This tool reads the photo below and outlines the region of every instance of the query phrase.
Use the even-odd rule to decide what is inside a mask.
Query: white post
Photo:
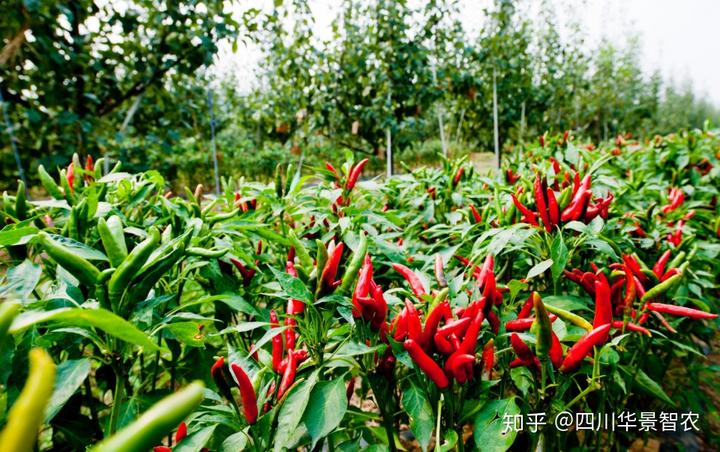
[[[387,175],[388,178],[392,176],[393,172],[392,144],[391,132],[391,128],[389,125],[386,130],[386,153]],[[389,85],[388,89],[387,100],[388,108],[391,115],[392,113],[391,88]]]
[[[496,77],[496,71],[493,66],[493,111],[494,133],[494,143],[495,163],[498,168],[500,167],[499,135],[498,126],[498,113],[497,100]]]
[[[386,133],[386,154],[387,174],[387,178],[391,177],[393,172],[392,161],[392,152],[391,148],[392,144],[391,135],[391,128],[387,126]]]
[[[524,99],[521,105],[521,118],[519,140],[521,144],[524,144],[524,140],[525,126],[526,126],[525,121],[525,102]]]
[[[444,158],[448,156],[448,152],[447,145],[445,139],[444,127],[443,120],[443,114],[442,103],[440,102],[437,108],[437,117],[439,126],[441,143]],[[436,82],[437,79],[435,67],[433,65],[432,70],[433,81]]]

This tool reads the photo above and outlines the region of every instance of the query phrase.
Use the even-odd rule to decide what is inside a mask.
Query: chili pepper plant
[[[66,168],[37,168],[48,198],[30,200],[22,183],[2,203],[0,311],[1,450],[229,450],[391,450],[622,449],[654,433],[559,430],[551,422],[560,412],[693,411],[700,414],[700,436],[717,447],[717,406],[697,388],[709,365],[707,356],[717,343],[720,158],[720,138],[711,130],[695,130],[639,142],[625,136],[598,146],[580,143],[570,135],[546,136],[507,155],[501,171],[481,173],[465,160],[445,160],[440,168],[421,168],[381,183],[360,180],[366,161],[330,162],[320,168],[278,167],[273,184],[225,179],[218,197],[198,187],[173,194],[159,172],[126,173],[119,164],[104,174],[102,160],[74,158]],[[543,412],[548,423],[536,429],[508,429],[504,418]]]

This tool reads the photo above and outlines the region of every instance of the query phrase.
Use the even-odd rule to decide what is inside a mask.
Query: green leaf
[[[41,266],[36,264],[26,258],[21,264],[8,270],[6,276],[0,285],[0,296],[19,299],[24,302],[27,301],[30,295],[37,285],[42,275],[42,270]]]
[[[656,397],[671,406],[675,406],[675,404],[665,392],[660,385],[649,376],[641,369],[631,370],[624,368],[624,370],[631,376],[633,371],[637,372],[635,376],[634,385],[646,393]]]
[[[490,401],[485,404],[475,418],[474,429],[474,437],[476,449],[485,452],[503,452],[509,449],[512,445],[518,433],[513,428],[504,433],[505,428],[504,417],[520,414],[520,409],[517,405],[514,396],[510,398]]]
[[[245,450],[248,440],[248,434],[244,431],[240,431],[229,436],[224,440],[221,446],[221,452],[235,452]]]
[[[203,347],[205,343],[204,340],[204,335],[199,331],[198,327],[199,323],[193,322],[177,322],[168,324],[166,328],[173,334],[178,341],[186,345],[194,347]]]
[[[11,225],[4,228],[0,233],[0,247],[4,247],[16,245],[21,245],[27,243],[38,231],[38,228],[29,226],[25,227],[14,227]]]
[[[189,435],[172,448],[173,452],[197,452],[207,445],[211,438],[217,425],[212,425],[214,426],[206,427]]]
[[[292,388],[289,393],[282,406],[278,415],[278,424],[275,437],[274,451],[280,451],[290,446],[289,442],[300,422],[309,400],[311,392],[318,380],[319,369],[311,374],[307,380],[301,382]]]
[[[530,279],[543,273],[554,264],[552,259],[549,259],[541,262],[532,267],[529,271],[527,275],[526,279]]]
[[[311,393],[309,403],[304,416],[304,422],[308,432],[313,440],[311,449],[314,449],[317,442],[336,429],[342,420],[347,409],[347,399],[345,391],[346,390],[344,382],[340,377],[332,381],[324,381],[316,384]]]
[[[77,360],[68,360],[61,363],[57,366],[54,391],[45,412],[45,424],[49,423],[81,385],[89,373],[91,368],[91,361],[85,358]]]
[[[311,293],[300,279],[294,277],[284,272],[280,272],[272,268],[271,269],[274,275],[281,287],[290,298],[296,299],[308,304],[312,304],[314,300]]]
[[[55,234],[49,234],[52,240],[71,250],[75,254],[88,260],[93,260],[108,261],[107,256],[102,252],[85,244],[63,236]]]
[[[569,257],[568,250],[564,242],[562,233],[558,233],[553,240],[550,248],[552,261],[551,270],[553,280],[556,284],[564,269]]]
[[[411,382],[410,384],[404,391],[402,397],[402,404],[410,417],[410,429],[418,441],[423,451],[426,451],[431,439],[434,426],[434,420],[433,409],[424,391]]]
[[[14,334],[39,324],[49,322],[62,326],[89,327],[99,328],[108,334],[124,341],[143,347],[148,350],[153,351],[160,349],[152,339],[129,322],[105,309],[62,308],[50,311],[28,311],[16,317],[9,331]]]
[[[235,452],[245,450],[248,441],[248,437],[246,431],[241,431],[228,436],[223,442],[221,448],[221,452]]]

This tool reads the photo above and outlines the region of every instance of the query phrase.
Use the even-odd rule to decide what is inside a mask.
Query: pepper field
[[[330,162],[321,168],[279,168],[273,184],[224,179],[219,197],[198,189],[173,194],[159,172],[126,173],[120,165],[104,174],[102,162],[77,156],[67,167],[40,169],[46,199],[29,200],[24,185],[3,196],[0,242],[0,426],[0,450],[187,451],[292,450],[621,450],[640,447],[719,448],[718,339],[720,224],[720,137],[712,130],[696,130],[640,142],[624,136],[596,147],[567,136],[544,136],[504,157],[501,171],[481,173],[466,161],[443,161],[440,168],[421,168],[402,176],[367,184],[363,162]]]

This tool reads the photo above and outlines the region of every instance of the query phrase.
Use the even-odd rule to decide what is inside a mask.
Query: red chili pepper
[[[395,325],[395,330],[393,336],[394,340],[398,341],[404,338],[407,334],[408,329],[407,314],[407,310],[405,307],[399,314],[394,321]]]
[[[416,309],[412,302],[405,300],[405,304],[407,312],[406,319],[407,317],[407,333],[409,338],[421,344],[422,346],[422,326],[419,314]]]
[[[526,331],[530,329],[534,321],[534,317],[528,317],[524,318],[518,318],[514,320],[507,321],[505,324],[506,331],[512,331],[519,332]],[[553,323],[557,318],[557,316],[553,314],[549,314],[550,319]]]
[[[446,374],[452,375],[460,384],[465,383],[472,372],[472,365],[475,361],[475,356],[470,354],[462,354],[454,353],[446,362],[444,371],[445,370]]]
[[[582,361],[592,350],[594,346],[601,345],[607,341],[611,324],[609,323],[595,328],[591,331],[587,333],[575,344],[569,350],[559,370],[564,373],[570,372],[576,369],[580,365]]]
[[[447,315],[450,310],[450,306],[447,300],[444,300],[433,308],[433,309],[427,316],[425,320],[425,324],[419,341],[421,346],[426,347],[430,346],[440,323],[442,319],[447,319]]]
[[[662,212],[666,214],[676,209],[681,206],[684,202],[684,192],[678,188],[671,188],[670,191],[669,198],[670,204],[663,207]]]
[[[494,311],[489,311],[487,314],[487,319],[493,333],[497,335],[499,331],[500,325],[500,321],[497,315]]]
[[[635,257],[631,255],[624,255],[623,260],[626,266],[632,273],[636,277],[644,284],[645,284],[649,281],[647,276],[643,273],[639,264]]]
[[[297,324],[296,320],[291,317],[287,317],[284,324],[288,327],[284,331],[285,338],[285,342],[287,350],[293,350],[295,347],[297,336],[295,330]]]
[[[257,421],[258,412],[256,395],[252,383],[243,368],[236,363],[232,363],[230,367],[236,378],[240,392],[242,402],[242,406],[246,420],[251,425]]]
[[[535,358],[534,354],[527,344],[522,340],[518,334],[514,333],[511,336],[511,345],[513,349],[519,358],[524,361],[531,361]]]
[[[718,317],[718,315],[696,309],[661,303],[647,303],[646,308],[651,311],[679,316],[687,317],[693,319],[713,319]]]
[[[523,216],[523,222],[527,223],[533,226],[539,226],[536,214],[529,209],[521,203],[515,195],[516,194],[511,194],[511,197],[516,207],[521,213]]]
[[[186,423],[183,420],[179,425],[175,434],[175,435],[174,439],[175,443],[180,443],[179,442],[186,437],[188,432]],[[87,157],[91,158],[90,156]]]
[[[73,192],[74,194],[74,164],[72,161],[68,166],[66,175],[66,179],[72,193]]]
[[[216,361],[211,368],[211,375],[220,393],[229,401],[234,403],[234,399],[231,390],[224,373],[224,363],[225,365],[224,357],[219,357]]]
[[[372,326],[378,329],[382,330],[385,325],[386,321],[387,313],[387,303],[384,297],[383,292],[381,287],[376,285],[372,290],[372,294],[374,302],[375,302],[374,307],[375,310],[374,315],[371,321]]]
[[[337,273],[344,248],[344,244],[342,242],[335,246],[327,260],[321,274],[321,290],[325,291],[326,290],[333,286]]]
[[[550,220],[547,207],[547,203],[545,198],[546,194],[541,182],[539,172],[535,179],[533,189],[534,187],[534,194],[536,205],[536,210],[542,221],[545,229],[548,233],[552,232],[552,226],[553,226],[550,222]]]
[[[454,348],[450,341],[448,340],[447,336],[443,336],[441,333],[436,333],[434,337],[434,343],[437,350],[446,355],[450,355],[454,352]]]
[[[591,175],[587,174],[583,179],[576,189],[574,187],[574,194],[572,199],[566,208],[562,211],[561,220],[564,222],[577,220],[581,217],[587,203],[592,194],[590,190],[591,182]],[[576,180],[579,176],[576,172]]]
[[[434,270],[435,276],[439,286],[443,288],[447,286],[447,282],[444,271],[442,258],[439,253],[435,255]]]
[[[507,183],[511,185],[515,184],[520,177],[519,175],[514,173],[512,169],[507,169],[505,173]]]
[[[560,215],[559,206],[554,192],[551,188],[547,188],[546,193],[547,194],[549,219],[552,226],[557,226],[560,222]]]
[[[465,317],[453,321],[444,325],[444,326],[437,329],[436,334],[440,334],[441,336],[446,337],[453,333],[459,335],[463,335],[468,327],[473,320],[469,318]]]
[[[481,376],[483,380],[490,380],[492,375],[492,369],[494,365],[495,353],[494,340],[490,339],[486,344],[483,349],[482,356],[482,372]]]
[[[371,260],[369,254],[366,254],[364,262],[359,274],[352,300],[353,308],[352,312],[354,317],[360,317],[362,314],[362,307],[359,301],[360,298],[367,298],[370,291],[370,283],[372,279],[372,275],[373,269]]]
[[[409,268],[402,264],[395,263],[391,266],[405,278],[410,285],[413,292],[418,299],[422,300],[422,297],[427,294],[420,280],[414,272]]]
[[[607,279],[603,273],[598,273],[595,283],[595,313],[593,323],[593,327],[595,328],[612,322],[612,304],[610,298],[610,287]]]
[[[464,167],[460,166],[457,170],[453,178],[453,182],[451,186],[456,187],[460,181],[463,175],[464,171]]]
[[[340,178],[339,174],[332,164],[328,162],[325,162],[325,167],[335,176],[336,180],[339,180]]]
[[[295,353],[287,353],[287,364],[284,371],[278,390],[278,399],[280,399],[292,385],[294,382],[297,364],[296,357]]]
[[[533,295],[531,294],[526,301],[520,311],[517,318],[521,319],[529,317],[532,312],[534,308],[534,306]]]
[[[650,331],[643,327],[637,324],[631,322],[625,323],[619,320],[617,320],[612,322],[612,329],[622,329],[625,325],[625,329],[629,331],[638,332],[646,335],[651,336]]]
[[[669,270],[660,278],[660,282],[664,282],[671,277],[680,274],[680,270],[678,268],[674,268]]]
[[[436,385],[440,390],[447,388],[450,382],[440,366],[431,359],[413,339],[407,339],[404,343],[404,347],[408,352],[413,360],[418,366]]]
[[[346,189],[349,191],[353,189],[358,179],[363,168],[367,164],[368,160],[367,158],[362,160],[356,165],[351,169],[346,185]]]
[[[637,296],[637,286],[635,282],[635,278],[629,268],[626,265],[625,271],[626,291],[625,296],[623,301],[623,305],[626,312],[632,309],[632,305]]]
[[[86,173],[84,177],[84,180],[89,184],[94,178],[93,173],[94,175],[94,163],[93,158],[89,153],[86,158],[85,169]]]
[[[282,334],[278,333],[273,336],[272,341],[272,363],[273,369],[277,372],[279,372],[280,366],[282,360],[284,344],[283,346],[283,339]],[[270,324],[271,328],[277,328],[280,326],[277,314],[274,310],[270,310]]]
[[[675,231],[668,234],[666,240],[677,248],[682,242],[682,230],[684,226],[684,221],[680,220],[677,224]]]
[[[470,204],[469,206],[475,223],[478,224],[482,222],[482,219],[480,214],[476,208],[473,204]]]
[[[478,309],[473,318],[468,328],[460,345],[455,352],[455,354],[474,354],[475,352],[478,337],[484,317],[483,309]]]
[[[549,351],[549,357],[552,364],[555,369],[558,369],[562,364],[564,359],[563,354],[562,346],[557,336],[553,330],[550,338],[552,338],[551,345]]]
[[[167,446],[157,446],[153,447],[153,452],[172,452],[172,448]]]

